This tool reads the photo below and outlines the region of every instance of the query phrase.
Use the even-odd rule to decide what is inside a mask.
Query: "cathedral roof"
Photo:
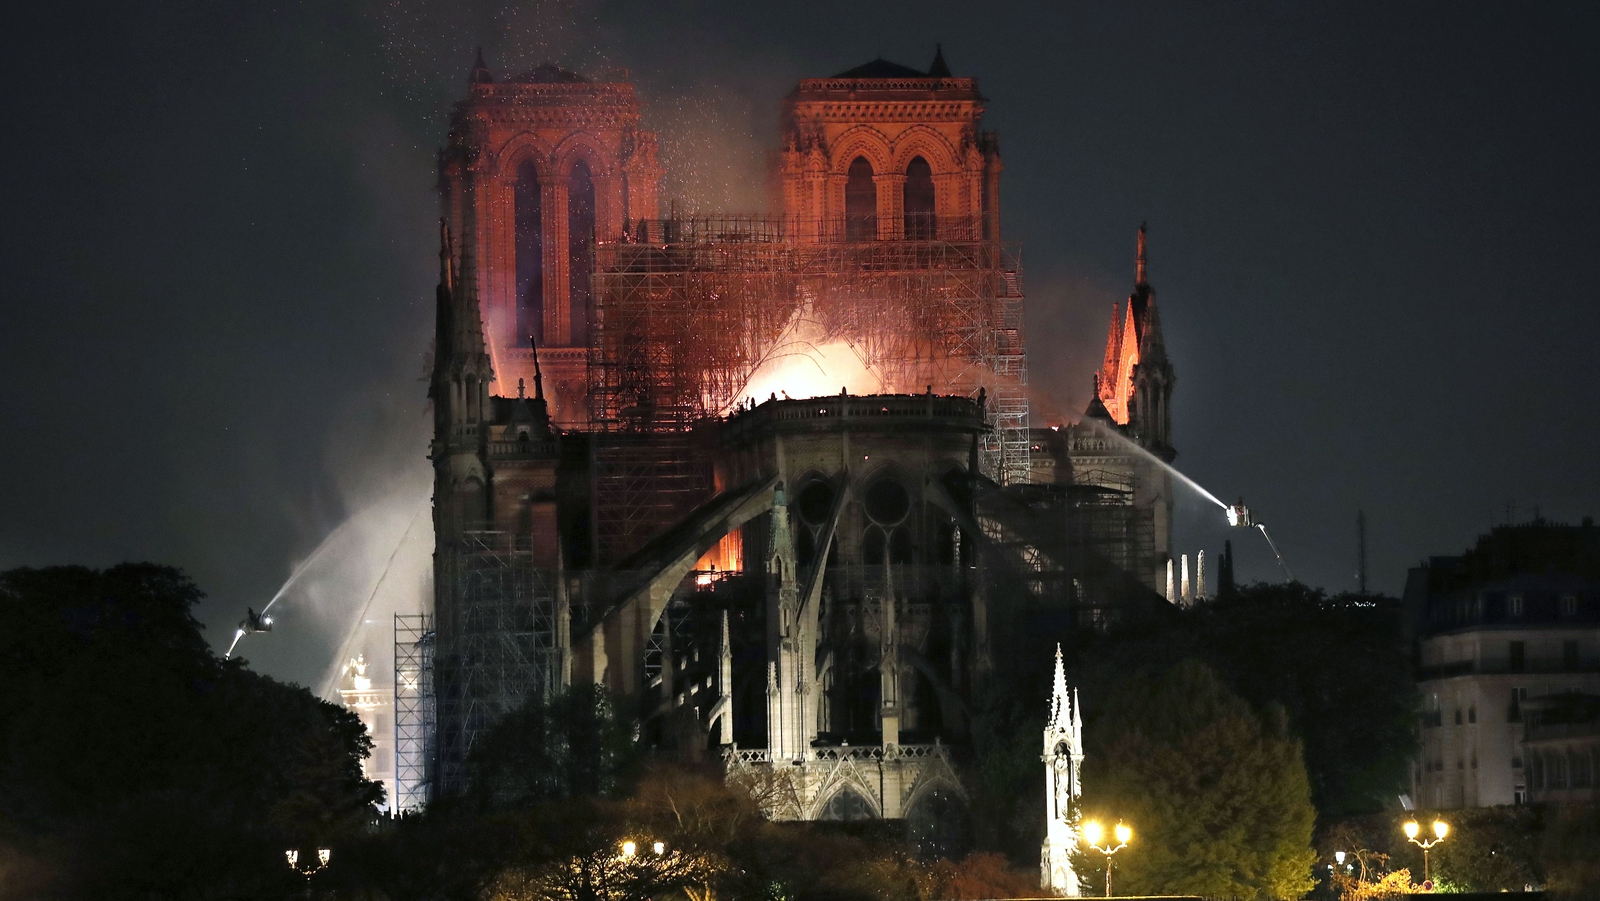
[[[545,63],[529,71],[509,79],[511,82],[525,84],[586,83],[590,80],[574,71],[565,69],[550,63]]]
[[[929,73],[921,71],[879,57],[874,60],[837,74],[832,78],[852,78],[856,79],[885,78],[925,78],[930,77]]]

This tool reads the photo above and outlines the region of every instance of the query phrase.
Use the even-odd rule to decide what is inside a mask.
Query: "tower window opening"
[[[543,246],[541,194],[536,169],[532,161],[525,161],[518,168],[513,193],[513,208],[515,236],[516,302],[517,341],[531,335],[536,341],[543,342]]]
[[[933,240],[937,235],[937,224],[935,208],[935,189],[930,165],[922,156],[912,158],[906,169],[906,179],[903,190],[904,228],[906,238],[912,240]]]
[[[596,221],[595,216],[595,188],[589,167],[581,160],[574,164],[569,180],[568,197],[569,258],[570,262],[569,277],[570,345],[587,345],[589,332]]]
[[[877,195],[872,166],[865,157],[857,157],[848,167],[845,191],[845,238],[850,241],[870,241],[876,238]]]

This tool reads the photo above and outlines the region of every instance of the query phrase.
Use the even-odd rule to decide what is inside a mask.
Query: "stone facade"
[[[1594,768],[1576,766],[1596,743],[1583,716],[1572,716],[1572,699],[1600,695],[1600,535],[1587,519],[1582,527],[1562,526],[1541,522],[1497,528],[1460,557],[1437,557],[1410,572],[1405,595],[1409,633],[1415,643],[1421,699],[1420,758],[1413,764],[1412,797],[1424,809],[1479,807],[1568,798],[1594,790]]]
[[[655,133],[641,127],[639,102],[627,80],[597,81],[550,65],[498,81],[480,58],[472,74],[468,97],[455,107],[447,146],[440,155],[439,187],[443,214],[473,258],[489,349],[496,368],[495,394],[511,396],[519,379],[530,385],[534,377],[530,338],[538,341],[552,415],[559,425],[576,425],[584,420],[585,363],[591,301],[588,259],[594,241],[616,240],[628,230],[630,221],[658,219],[660,169]]]
[[[900,240],[911,236],[999,239],[999,158],[997,133],[980,129],[984,106],[975,79],[951,77],[940,52],[926,73],[879,59],[830,78],[803,78],[783,106],[783,146],[779,160],[780,206],[805,238],[836,238],[840,226],[882,240]],[[853,180],[865,191],[853,191]]]

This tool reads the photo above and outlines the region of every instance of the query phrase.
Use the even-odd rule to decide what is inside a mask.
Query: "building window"
[[[907,167],[903,195],[904,222],[905,238],[912,240],[930,240],[936,237],[937,231],[935,216],[935,188],[930,166],[923,157],[919,156],[912,159]]]
[[[1456,725],[1460,725],[1463,724],[1463,714],[1461,708],[1456,708],[1454,712],[1454,720]]]
[[[569,177],[568,194],[568,232],[569,341],[571,345],[586,345],[588,341],[592,287],[592,277],[596,231],[596,191],[591,172],[587,164],[580,160],[574,163]]]
[[[871,163],[864,157],[857,157],[848,167],[845,191],[845,237],[851,241],[870,241],[876,238],[877,192]]]
[[[536,169],[533,161],[525,161],[518,168],[513,190],[514,252],[517,327],[519,336],[530,336],[542,343],[543,337],[543,253],[541,192]]]
[[[1527,803],[1527,793],[1526,786],[1522,784],[1518,784],[1514,786],[1513,799],[1513,803],[1520,806]]]
[[[1577,615],[1578,609],[1578,598],[1574,595],[1566,595],[1561,597],[1560,602],[1561,614],[1565,617],[1573,617]]]
[[[1476,723],[1476,709],[1474,704],[1468,708],[1468,723]]]
[[[1563,642],[1563,668],[1570,671],[1578,669],[1580,664],[1579,643],[1577,640],[1567,640]]]
[[[1512,618],[1521,618],[1524,614],[1524,597],[1520,594],[1513,594],[1508,597],[1508,615]]]
[[[1508,667],[1511,672],[1523,672],[1526,664],[1525,641],[1511,641],[1509,644]]]

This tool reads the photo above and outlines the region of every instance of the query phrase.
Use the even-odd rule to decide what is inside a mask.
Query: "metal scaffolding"
[[[434,641],[433,618],[430,614],[396,614],[394,620],[394,658],[395,761],[396,767],[395,794],[390,807],[396,813],[414,812],[427,803],[433,775],[433,739],[435,724],[433,665]]]
[[[436,743],[437,774],[435,794],[456,792],[465,786],[466,761],[479,734],[535,696],[548,697],[560,688],[563,661],[556,637],[559,626],[554,573],[534,568],[531,548],[504,531],[467,531],[453,549],[441,556],[436,597],[436,640],[433,664],[437,718]]]
[[[938,237],[915,240],[842,240],[846,230],[834,224],[803,224],[775,217],[729,217],[640,222],[628,240],[597,245],[593,331],[588,370],[592,423],[601,432],[654,432],[686,429],[695,420],[726,414],[738,401],[761,365],[824,343],[845,343],[879,382],[881,393],[987,394],[992,433],[983,445],[983,468],[1002,485],[1026,482],[1030,473],[1020,257],[966,224],[939,222]],[[598,484],[599,505],[611,504],[607,484]]]

